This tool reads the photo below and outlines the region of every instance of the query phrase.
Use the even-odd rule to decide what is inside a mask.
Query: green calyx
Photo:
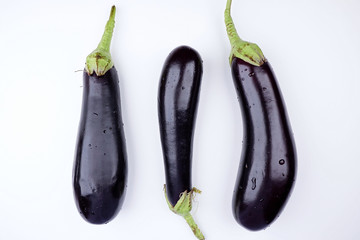
[[[169,201],[166,192],[166,188],[164,185],[164,191],[166,200],[170,210],[184,218],[192,230],[194,234],[198,239],[203,240],[205,239],[203,235],[194,220],[190,212],[192,208],[192,202],[195,193],[201,193],[201,191],[196,188],[192,188],[190,192],[187,191],[187,190],[182,193],[180,198],[174,207]]]
[[[89,75],[93,74],[95,72],[97,76],[101,76],[105,74],[108,70],[112,68],[114,64],[113,63],[111,57],[110,50],[110,46],[114,28],[115,22],[115,16],[116,10],[115,6],[112,6],[110,15],[109,19],[106,24],[104,33],[100,42],[95,50],[87,56],[86,61],[86,70]]]
[[[241,39],[238,35],[233,22],[230,12],[232,0],[227,0],[227,3],[224,15],[225,17],[225,21],[227,33],[231,44],[231,51],[229,59],[230,63],[231,64],[234,57],[239,58],[253,65],[260,66],[267,61],[266,60],[261,50],[257,45],[258,44],[248,42]]]

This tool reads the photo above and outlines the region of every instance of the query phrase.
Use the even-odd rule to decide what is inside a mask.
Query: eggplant
[[[164,189],[167,202],[170,209],[174,212],[184,217],[192,229],[196,237],[200,239],[204,239],[204,237],[194,221],[190,213],[192,205],[191,204],[194,193],[201,193],[198,189],[192,187],[191,176],[193,138],[203,69],[200,55],[193,49],[187,46],[180,46],[173,50],[167,58],[164,64],[160,80],[158,94],[158,112],[160,133],[164,162],[166,182]]]
[[[287,202],[293,189],[296,176],[297,164],[297,157],[295,143],[284,100],[282,96],[278,82],[268,60],[264,56],[261,50],[256,44],[244,41],[238,36],[230,14],[231,0],[228,0],[225,12],[225,21],[228,34],[232,47],[230,59],[233,80],[240,104],[244,129],[242,153],[234,192],[232,205],[234,217],[239,224],[250,230],[261,230],[269,226],[280,214]]]
[[[96,50],[91,53],[87,58],[86,65],[83,75],[83,91],[82,108],[75,154],[75,158],[73,170],[73,188],[76,205],[81,216],[88,222],[94,224],[102,224],[107,223],[113,219],[119,211],[123,203],[125,195],[127,176],[127,156],[121,110],[119,83],[117,72],[112,62],[109,50],[114,26],[115,10],[115,6],[112,6],[110,17],[107,23],[103,37]]]

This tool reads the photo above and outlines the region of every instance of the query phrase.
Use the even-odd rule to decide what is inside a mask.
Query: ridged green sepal
[[[166,188],[164,185],[164,191],[166,200],[170,210],[184,218],[192,230],[194,234],[197,238],[201,240],[205,240],[205,238],[195,222],[190,212],[192,208],[192,202],[195,193],[201,193],[201,191],[200,190],[196,188],[192,188],[190,192],[186,191],[182,192],[180,198],[174,207],[169,201],[166,192]]]
[[[231,64],[234,57],[239,58],[255,66],[259,66],[266,62],[264,55],[260,49],[257,44],[245,41],[241,39],[238,35],[231,16],[230,11],[232,0],[227,0],[227,3],[224,15],[225,17],[225,21],[227,33],[231,44],[231,51],[229,59],[230,63]]]
[[[110,15],[109,19],[106,24],[104,33],[100,42],[95,50],[87,56],[86,60],[86,64],[85,68],[88,74],[91,75],[95,72],[96,75],[99,76],[105,75],[106,72],[112,68],[114,64],[113,64],[110,52],[110,46],[114,28],[115,22],[115,16],[116,10],[115,6],[112,6]]]

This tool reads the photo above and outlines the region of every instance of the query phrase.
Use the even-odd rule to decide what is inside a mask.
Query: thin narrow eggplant
[[[242,153],[233,198],[233,213],[237,222],[249,230],[261,230],[269,226],[281,213],[292,191],[296,177],[297,159],[295,144],[285,105],[277,80],[271,67],[260,49],[256,44],[244,41],[238,36],[230,14],[231,0],[228,0],[225,12],[225,20],[227,31],[232,47],[230,59],[233,80],[241,107],[244,131]]]
[[[77,143],[75,153],[75,159],[73,171],[73,187],[76,205],[81,215],[87,222],[95,224],[101,224],[106,223],[113,219],[119,211],[124,200],[127,176],[127,158],[121,110],[119,83],[117,72],[113,64],[109,50],[115,21],[115,6],[113,6],[101,41],[96,49],[86,58],[86,66],[83,75],[83,94],[81,118],[79,126]]]
[[[161,75],[158,94],[158,111],[161,140],[163,152],[166,180],[165,191],[165,195],[169,208],[174,212],[184,217],[192,229],[196,237],[200,239],[204,239],[204,237],[195,223],[190,213],[192,206],[193,193],[201,193],[198,189],[192,187],[191,178],[192,152],[193,138],[202,74],[202,61],[198,53],[192,48],[185,46],[180,46],[172,51],[166,60]]]

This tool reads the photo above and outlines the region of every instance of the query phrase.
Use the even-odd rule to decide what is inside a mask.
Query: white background
[[[195,239],[183,219],[169,211],[163,196],[164,172],[157,117],[157,89],[162,66],[170,51],[180,45],[189,45],[199,52],[203,60],[204,70],[194,142],[193,165],[193,184],[204,192],[196,197],[193,215],[207,239],[279,240],[286,239],[359,239],[360,205],[360,93],[360,27],[360,3],[355,0],[316,0],[293,1],[279,0],[233,1],[232,15],[240,36],[259,45],[275,71],[286,103],[296,142],[298,154],[298,175],[293,193],[281,216],[265,231],[251,232],[238,225],[232,216],[231,201],[241,151],[242,133],[242,120],[228,61],[230,46],[226,35],[223,17],[226,0],[97,1],[35,1],[2,1],[0,11],[0,227],[0,239],[34,239],[39,240],[88,239]],[[95,48],[102,34],[112,3],[117,6],[116,22],[111,52],[120,77],[121,95],[129,164],[128,190],[122,210],[112,222],[100,226],[88,224],[80,216],[75,206],[72,190],[72,167],[82,99],[82,72],[86,56]]]

